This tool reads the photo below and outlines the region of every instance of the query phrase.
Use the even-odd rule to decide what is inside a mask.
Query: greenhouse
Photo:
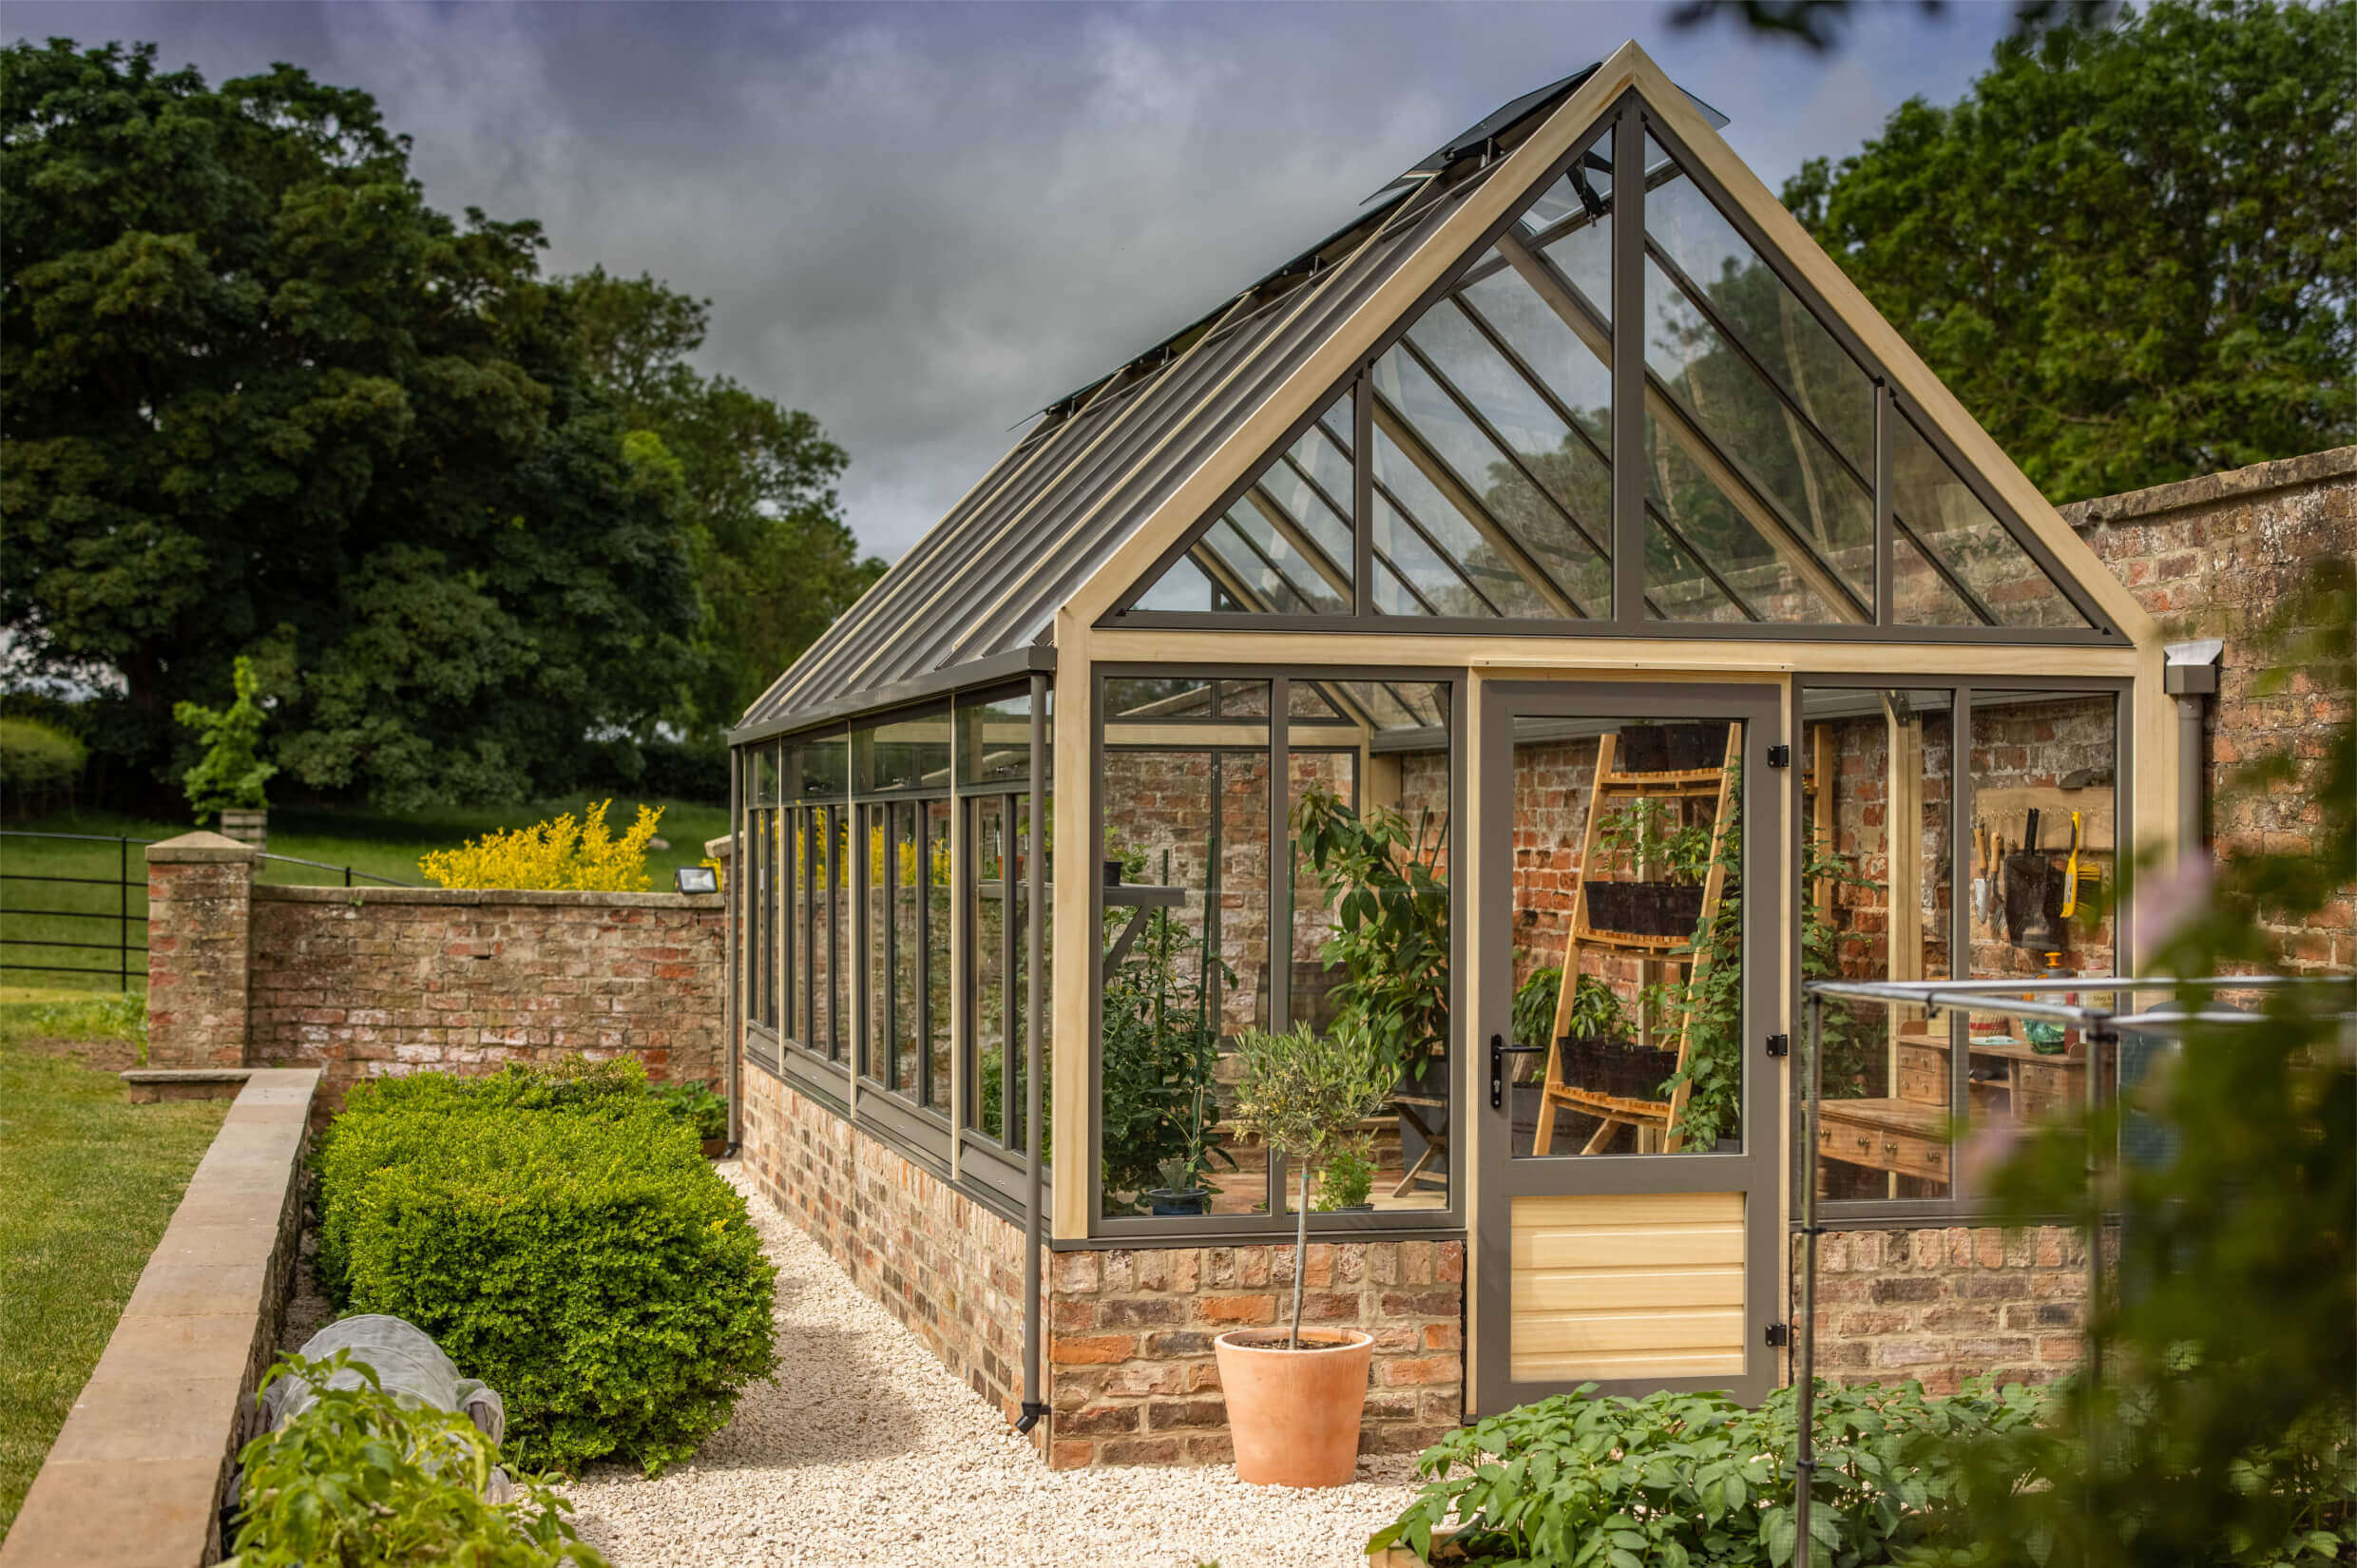
[[[1300,1175],[1234,1123],[1235,1043],[1249,1033],[1352,1028],[1380,1042],[1397,1086],[1351,1157],[1316,1173],[1307,1283],[1327,1318],[1376,1335],[1367,1443],[1406,1448],[1460,1420],[1584,1384],[1763,1392],[1783,1379],[1794,1183],[1811,1170],[1825,1223],[1869,1231],[1969,1225],[1977,1198],[1950,1138],[2099,1095],[2079,1042],[2007,1014],[1831,1016],[1819,1148],[1792,1148],[1788,1051],[1804,976],[1915,980],[2128,972],[2135,937],[2106,894],[2131,855],[2179,834],[2179,698],[2197,690],[2136,602],[1725,144],[1717,117],[1632,47],[1494,112],[1397,179],[1329,239],[1046,410],[945,519],[762,697],[734,732],[737,1092],[746,1158],[767,1191],[1058,1464],[1217,1458],[1220,1422],[1203,1335],[1259,1315],[1290,1256]]]

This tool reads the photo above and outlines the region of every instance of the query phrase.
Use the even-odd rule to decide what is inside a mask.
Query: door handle
[[[1507,1054],[1535,1054],[1544,1050],[1543,1046],[1506,1043],[1502,1035],[1492,1034],[1489,1049],[1489,1101],[1491,1108],[1498,1109],[1504,1106],[1504,1059]]]

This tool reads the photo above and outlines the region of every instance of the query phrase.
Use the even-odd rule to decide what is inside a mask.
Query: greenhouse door
[[[1787,759],[1775,685],[1491,683],[1483,699],[1476,810],[1482,813],[1474,1092],[1478,1173],[1474,1235],[1474,1409],[1485,1414],[1593,1381],[1613,1393],[1709,1388],[1757,1399],[1775,1378],[1768,1327],[1784,1316],[1778,1308],[1779,1064],[1768,1053],[1778,1004],[1779,810]]]

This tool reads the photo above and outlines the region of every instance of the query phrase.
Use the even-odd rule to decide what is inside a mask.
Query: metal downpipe
[[[1049,1412],[1042,1394],[1041,1252],[1044,1212],[1044,1180],[1042,1050],[1044,1012],[1042,980],[1044,876],[1047,681],[1036,672],[1029,679],[1029,827],[1025,866],[1026,899],[1025,1088],[1025,1184],[1024,1274],[1024,1385],[1022,1411],[1014,1430],[1025,1436]]]

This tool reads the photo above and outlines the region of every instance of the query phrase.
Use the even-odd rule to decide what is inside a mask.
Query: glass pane
[[[1872,474],[1873,392],[1870,377],[1747,242],[1711,199],[1684,174],[1647,190],[1643,205],[1647,236],[1725,327],[1799,411],[1799,415],[1830,442],[1861,477]],[[1667,157],[1648,137],[1648,164]]]
[[[1029,1025],[1029,928],[1028,861],[1035,845],[1027,796],[1011,796],[1015,863],[1010,869],[1010,915],[1015,927],[1008,1022],[1012,1089],[1008,1115],[1009,1147],[1026,1147],[1027,1042]],[[1041,971],[1043,996],[1053,998],[1053,857],[1052,847],[1041,847],[1043,898],[1040,922],[1043,944]],[[1043,1106],[1048,1106],[1044,1086],[1052,1084],[1053,1027],[1052,1007],[1042,1007],[1044,1033],[1039,1050],[1043,1066]],[[1052,1127],[1043,1129],[1043,1158],[1052,1158]],[[1046,819],[1052,822],[1052,797],[1043,806]]]
[[[1346,616],[1353,611],[1353,547],[1350,516],[1355,486],[1348,446],[1351,395],[1347,388],[1286,450],[1275,455],[1228,510],[1206,524],[1186,554],[1178,559],[1136,601],[1137,609]]]
[[[1008,976],[1015,961],[1011,944],[1016,932],[1008,918],[1013,906],[1006,881],[1013,864],[1009,835],[1011,800],[995,794],[969,802],[969,834],[973,851],[968,874],[968,926],[973,949],[975,1067],[966,1122],[989,1138],[1000,1139],[1007,1127],[1005,1100],[1009,1081],[1006,1055],[1007,1043]]]
[[[786,923],[786,960],[788,983],[780,1032],[797,1042],[807,1042],[809,1035],[807,992],[810,982],[809,909],[810,905],[806,853],[807,813],[791,807],[783,812],[783,876],[787,891]]]
[[[926,949],[924,846],[919,836],[921,809],[916,803],[898,803],[891,808],[890,830],[881,865],[873,869],[880,881],[889,881],[891,962],[891,990],[889,1035],[891,1058],[888,1085],[914,1099],[921,1093],[920,1064],[923,994],[922,964]]]
[[[1266,681],[1108,680],[1103,758],[1104,979],[1101,1000],[1103,1212],[1107,1214],[1252,1213],[1266,1207],[1267,1152],[1225,1124],[1223,1108],[1234,1078],[1226,1058],[1237,1034],[1268,1024],[1270,832],[1269,685]]]
[[[836,991],[830,864],[830,808],[820,807],[804,811],[803,817],[808,837],[806,929],[809,950],[808,1028],[802,1043],[820,1054],[829,1054]]]
[[[1291,1023],[1319,1029],[1364,1025],[1397,1051],[1403,1066],[1392,1100],[1363,1127],[1355,1155],[1314,1175],[1313,1207],[1329,1211],[1366,1203],[1379,1211],[1446,1208],[1448,1200],[1449,1056],[1448,877],[1449,773],[1447,733],[1412,727],[1387,728],[1374,717],[1380,709],[1446,714],[1449,688],[1428,682],[1346,682],[1336,692],[1343,708],[1364,715],[1370,754],[1297,745],[1291,752],[1288,854],[1292,885]],[[1302,823],[1338,815],[1361,851],[1317,865],[1303,849]],[[1349,930],[1336,918],[1341,900],[1361,886],[1380,895],[1390,915]],[[1297,1190],[1298,1171],[1285,1176],[1283,1209]]]
[[[1955,584],[1930,564],[1904,531],[1895,531],[1891,543],[1893,618],[1898,624],[1972,626],[1988,624],[1959,594]]]
[[[850,779],[850,746],[846,733],[808,736],[795,744],[801,798],[836,800],[848,798]]]
[[[1515,1157],[1739,1151],[1744,1067],[1741,983],[1740,809],[1740,726],[1723,720],[1643,723],[1603,718],[1523,717],[1514,721],[1513,928],[1516,933],[1514,1043],[1539,1048],[1516,1058],[1511,1152]]]
[[[1608,124],[1586,148],[1575,167],[1543,194],[1520,218],[1520,233],[1538,247],[1554,268],[1577,289],[1600,320],[1608,323],[1611,305],[1610,268],[1612,220],[1612,130]]]
[[[966,786],[992,786],[1024,783],[1029,777],[1030,698],[1027,690],[973,699],[961,698],[957,703],[960,752],[959,781]],[[1046,754],[1052,760],[1052,688],[1049,696],[1050,722],[1044,728],[1044,741]]]
[[[828,822],[832,920],[830,970],[833,980],[833,994],[827,1053],[831,1060],[840,1061],[847,1058],[852,1022],[850,993],[856,948],[854,930],[851,807],[837,806],[826,810]]]
[[[862,791],[881,792],[923,788],[947,788],[949,782],[950,716],[946,705],[920,713],[890,718],[860,734],[862,742],[853,749],[861,754],[866,774],[861,781]]]
[[[753,774],[750,804],[755,808],[773,807],[779,803],[779,768],[780,749],[775,746],[760,747],[753,753]]]
[[[2117,887],[2117,700],[2111,693],[2060,692],[1976,693],[1971,715],[1972,807],[1977,829],[1988,834],[1985,914],[1977,899],[1971,927],[1971,978],[2107,976],[2117,971],[2111,891]],[[1965,1117],[1977,1138],[2004,1142],[2021,1124],[2084,1105],[2089,1069],[2087,1046],[2077,1029],[2010,1014],[1994,1004],[1971,1017],[1971,1089]]]
[[[950,1106],[951,1039],[950,977],[950,836],[952,803],[943,798],[921,803],[922,854],[915,872],[923,902],[924,932],[922,999],[924,1007],[925,1104],[946,1115]]]
[[[1660,423],[1656,438],[1693,448],[1707,444],[1717,459],[1740,474],[1762,504],[1743,521],[1760,544],[1799,559],[1811,555],[1827,570],[1838,575],[1864,605],[1872,603],[1874,508],[1870,486],[1839,460],[1822,437],[1772,391],[1771,385],[1657,265],[1649,260],[1646,275],[1648,320],[1645,341],[1649,374],[1665,388],[1687,420]],[[1708,459],[1699,450],[1689,450],[1690,459]]]
[[[1900,623],[1938,625],[1996,624],[2014,627],[2081,627],[2089,624],[2017,540],[1903,414],[1892,420],[1893,507],[1897,517],[1961,584],[1972,604],[1944,583],[1940,594],[1907,594],[1894,605]],[[1907,586],[1908,576],[1898,573],[1893,587]]]
[[[1804,693],[1802,745],[1806,812],[1802,943],[1806,978],[1922,980],[1950,977],[1953,734],[1950,693],[1940,690],[1810,689]],[[1926,1020],[1921,1010],[1830,1001],[1823,1015],[1824,1089],[1817,1180],[1826,1199],[1903,1199],[1949,1196],[1953,1178],[1948,1137],[1954,1084],[1950,1023]]]
[[[1647,558],[1647,616],[1658,620],[1730,620],[1728,595],[1697,564],[1704,560],[1759,620],[1773,621],[1829,622],[1837,619],[1795,566],[1795,554],[1778,550],[1671,430],[1649,411],[1645,419],[1648,507],[1667,548]]]

